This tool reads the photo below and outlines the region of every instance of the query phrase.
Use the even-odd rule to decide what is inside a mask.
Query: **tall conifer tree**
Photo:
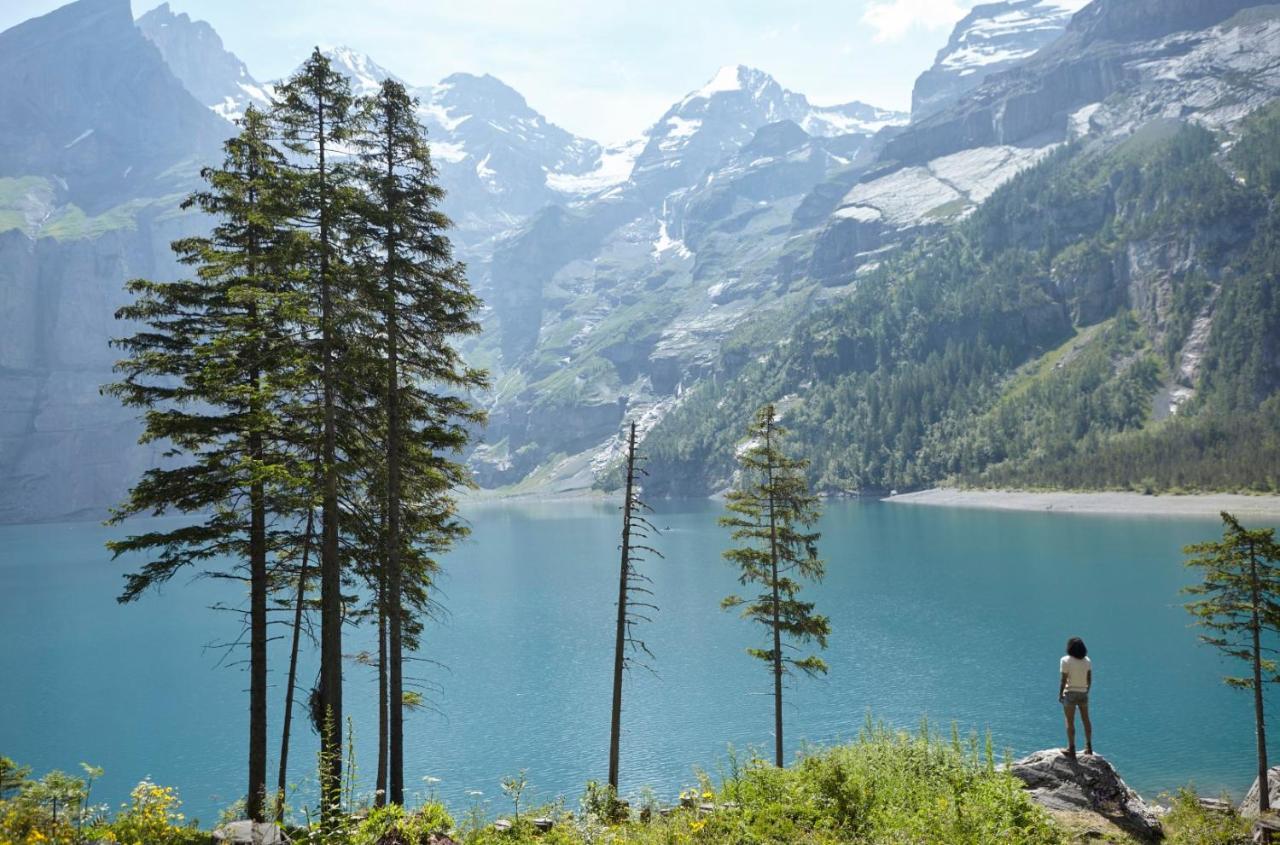
[[[1276,542],[1274,529],[1246,529],[1230,513],[1222,512],[1224,531],[1222,540],[1190,545],[1183,550],[1190,556],[1186,565],[1202,571],[1204,580],[1183,590],[1194,599],[1185,606],[1198,626],[1206,630],[1200,640],[1248,664],[1251,672],[1245,677],[1228,676],[1224,680],[1230,687],[1252,691],[1257,745],[1256,762],[1260,788],[1260,812],[1270,810],[1263,684],[1280,682],[1277,664],[1273,657],[1275,636],[1280,633],[1280,546]]]
[[[462,266],[453,257],[447,231],[452,224],[438,208],[443,196],[413,101],[400,83],[388,79],[367,105],[369,127],[356,141],[362,199],[358,208],[360,250],[357,266],[369,334],[377,340],[378,384],[382,429],[385,595],[388,722],[388,796],[391,803],[403,804],[406,627],[415,638],[430,602],[428,590],[437,554],[466,532],[456,516],[451,491],[470,482],[466,470],[453,456],[467,443],[469,427],[480,422],[484,415],[470,404],[465,393],[487,384],[484,372],[467,367],[452,344],[454,340],[480,330],[473,315],[480,303],[470,290]]]
[[[787,457],[781,447],[786,431],[778,425],[775,406],[767,405],[758,412],[748,432],[749,440],[739,457],[743,486],[728,493],[726,507],[729,513],[719,523],[732,529],[732,539],[742,544],[725,551],[724,556],[739,568],[741,585],[759,587],[757,595],[744,597],[731,595],[722,600],[722,608],[742,608],[743,617],[764,625],[771,643],[768,649],[748,648],[748,653],[768,664],[773,678],[776,766],[783,767],[783,679],[793,668],[810,675],[828,672],[826,663],[816,655],[790,656],[798,645],[812,642],[825,649],[830,629],[828,617],[814,613],[814,603],[798,599],[803,580],[820,581],[826,572],[822,560],[818,558],[816,546],[820,533],[809,530],[819,518],[818,498],[809,492],[804,472],[808,462]]]
[[[350,336],[353,315],[348,307],[352,279],[344,245],[352,196],[347,169],[334,162],[335,153],[359,131],[359,118],[347,79],[333,68],[317,47],[297,73],[275,92],[278,100],[274,116],[288,149],[301,186],[294,212],[294,224],[311,235],[312,248],[308,257],[309,285],[314,300],[316,329],[311,347],[318,397],[320,444],[319,452],[320,510],[321,519],[319,561],[321,634],[319,700],[315,719],[321,732],[321,812],[330,821],[339,810],[342,780],[342,628],[344,619],[343,572],[340,544],[340,501],[339,406],[342,392],[350,387],[345,378],[342,343]]]
[[[128,579],[120,602],[130,602],[184,568],[227,557],[236,562],[234,570],[207,573],[249,582],[250,696],[247,814],[257,821],[265,817],[267,742],[267,611],[271,553],[292,535],[280,520],[294,509],[305,478],[293,406],[307,374],[292,335],[308,318],[295,273],[305,242],[286,223],[295,198],[280,152],[271,145],[265,116],[251,108],[245,115],[239,135],[227,142],[224,167],[202,171],[208,186],[184,202],[213,217],[211,236],[185,239],[173,245],[182,263],[195,268],[196,279],[169,283],[135,280],[128,286],[138,299],[116,315],[145,327],[130,337],[114,342],[128,354],[116,367],[124,378],[106,389],[127,404],[145,409],[144,441],[167,442],[178,467],[149,469],[111,519],[116,525],[137,514],[173,511],[202,515],[192,525],[134,535],[108,544],[114,554],[143,553],[151,559]]]

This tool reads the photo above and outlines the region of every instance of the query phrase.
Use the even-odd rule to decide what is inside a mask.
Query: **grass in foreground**
[[[355,845],[426,845],[433,834],[446,832],[463,845],[672,845],[747,843],[762,845],[848,843],[1059,845],[1096,839],[1098,834],[1060,822],[1030,800],[1019,781],[999,770],[989,742],[944,740],[923,729],[915,734],[869,725],[856,742],[831,748],[806,750],[790,768],[778,769],[761,759],[730,754],[716,786],[708,775],[700,775],[700,787],[684,792],[681,806],[664,811],[651,796],[626,811],[607,790],[590,785],[577,812],[569,812],[562,803],[507,814],[511,830],[500,830],[475,810],[456,823],[443,805],[432,802],[410,812],[390,807],[352,815],[342,832],[326,836],[316,829],[292,829],[293,841]],[[0,803],[0,845],[97,841],[175,845],[210,842],[210,836],[183,821],[174,791],[145,782],[134,792],[133,801],[112,817],[102,808],[88,808],[89,817],[64,798],[61,808],[50,807],[50,776],[54,791],[66,788],[55,773],[39,781],[27,781]],[[1208,812],[1189,789],[1178,794],[1165,821],[1170,845],[1225,845],[1247,842],[1248,823],[1237,816]],[[538,830],[534,818],[550,818],[555,824],[549,831]],[[1126,842],[1124,837],[1110,834],[1103,841]]]

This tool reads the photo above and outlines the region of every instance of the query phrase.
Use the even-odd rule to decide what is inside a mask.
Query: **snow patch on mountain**
[[[896,228],[908,228],[926,223],[933,219],[961,216],[969,212],[1020,171],[1035,164],[1052,150],[1055,144],[1039,147],[994,146],[973,148],[935,159],[922,166],[906,167],[885,176],[853,186],[833,215],[836,219],[851,219],[865,223],[883,221]]]
[[[912,118],[917,119],[939,110],[995,72],[1002,71],[1031,56],[1060,36],[1074,14],[1088,4],[1088,0],[1002,0],[975,6],[955,27],[946,46],[939,51],[932,67],[917,79],[913,92]]]
[[[745,69],[742,65],[735,66],[727,65],[721,67],[710,81],[689,97],[708,97],[719,92],[741,90],[742,86],[741,72]]]
[[[647,142],[647,138],[642,137],[622,145],[604,150],[594,168],[584,173],[548,172],[547,184],[552,190],[571,195],[586,195],[596,193],[626,182],[630,179],[637,158],[643,150]]]
[[[453,164],[460,163],[466,159],[467,153],[463,145],[444,141],[428,141],[431,154],[435,160],[447,162]]]

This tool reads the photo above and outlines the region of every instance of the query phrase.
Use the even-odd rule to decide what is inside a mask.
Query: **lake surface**
[[[809,593],[833,622],[826,680],[798,680],[787,694],[787,753],[807,742],[828,743],[854,737],[868,716],[913,730],[925,716],[940,730],[991,730],[997,748],[1018,754],[1063,743],[1062,716],[1056,700],[1058,658],[1068,635],[1084,636],[1095,663],[1095,746],[1148,798],[1192,781],[1204,792],[1244,792],[1254,767],[1251,699],[1219,682],[1231,667],[1196,639],[1178,591],[1189,580],[1180,547],[1221,534],[1217,520],[1033,514],[832,501],[821,523],[828,578]],[[213,647],[239,635],[239,618],[211,605],[245,603],[235,584],[183,578],[127,607],[113,601],[128,566],[111,562],[101,545],[111,532],[94,523],[0,527],[0,753],[36,768],[77,771],[80,760],[106,767],[94,799],[118,804],[144,775],[179,789],[189,813],[209,823],[242,792],[247,703],[244,655]],[[564,794],[574,806],[586,780],[606,777],[618,523],[613,505],[581,502],[546,505],[473,505],[466,510],[475,535],[446,558],[440,598],[451,614],[427,628],[422,662],[410,671],[426,683],[435,711],[410,714],[406,727],[406,783],[413,794],[438,793],[459,814],[476,801],[503,812],[499,778],[525,768],[536,800]],[[653,672],[635,671],[626,684],[621,766],[624,795],[650,784],[665,799],[695,782],[695,764],[714,773],[729,747],[772,749],[771,677],[743,648],[758,643],[758,631],[717,606],[737,586],[733,570],[719,556],[728,541],[714,502],[662,503],[654,522],[667,529],[655,543],[667,558],[647,564],[660,613],[642,633],[654,653]],[[354,722],[362,791],[372,790],[376,729],[374,672],[351,663],[345,700]],[[292,753],[295,808],[312,800],[315,739],[300,708]],[[272,651],[272,744],[277,743],[287,646],[282,625]],[[369,634],[352,631],[348,651],[371,647]],[[300,680],[310,685],[317,665],[308,652]]]

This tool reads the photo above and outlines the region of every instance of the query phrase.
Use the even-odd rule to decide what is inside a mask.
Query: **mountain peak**
[[[250,102],[262,107],[268,107],[271,101],[266,90],[256,82],[242,61],[225,48],[219,35],[209,23],[191,18],[185,13],[174,13],[166,1],[137,19],[136,27],[160,52],[169,68],[195,98],[224,118],[233,119],[240,117]]]
[[[459,71],[446,77],[432,89],[431,100],[445,107],[459,107],[471,114],[487,118],[528,117],[534,114],[523,95],[492,74],[477,75]]]
[[[321,51],[330,61],[334,68],[350,79],[353,93],[357,95],[369,95],[377,91],[385,79],[399,79],[395,75],[376,63],[368,54],[345,45],[321,46]]]
[[[773,77],[763,71],[740,64],[722,66],[704,86],[688,95],[683,102],[687,103],[696,99],[708,99],[717,94],[741,91],[758,94],[771,83],[777,85]]]

